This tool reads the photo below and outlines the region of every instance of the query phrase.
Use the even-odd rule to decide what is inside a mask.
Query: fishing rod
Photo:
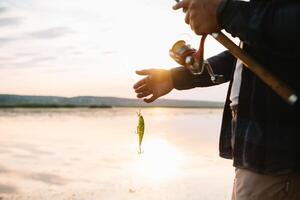
[[[264,82],[276,93],[284,100],[289,104],[294,105],[298,102],[299,98],[296,92],[288,85],[270,72],[264,67],[256,61],[249,55],[231,40],[223,33],[221,31],[209,34],[215,39],[222,45],[234,56],[238,59],[249,69]],[[170,56],[177,62],[189,68],[193,74],[197,74],[202,73],[205,67],[208,71],[211,77],[212,81],[217,83],[222,81],[222,75],[215,75],[212,70],[208,62],[203,59],[204,44],[207,34],[203,34],[201,39],[200,44],[198,51],[185,44],[184,41],[179,41],[175,43],[170,51]],[[186,8],[182,10],[186,13]],[[178,3],[180,0],[174,0]]]
[[[224,34],[221,32],[216,32],[218,33],[213,33],[211,34],[213,38],[214,38],[226,48],[230,51],[229,52],[237,58],[241,60],[243,64],[255,74],[271,88],[281,97],[288,103],[292,105],[294,105],[299,99],[299,98],[295,91],[288,85],[277,77],[275,76],[264,67],[252,58],[244,51],[239,47]]]

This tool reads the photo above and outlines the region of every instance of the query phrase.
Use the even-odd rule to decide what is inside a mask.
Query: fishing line
[[[138,135],[139,139],[139,153],[142,153],[141,149],[140,132],[141,130],[139,130],[141,126],[141,117],[143,122],[142,126],[143,126],[142,128],[144,128],[144,122],[143,115],[142,117],[141,110],[141,101],[143,100],[138,100],[137,105],[138,111],[136,112],[138,116],[138,123],[137,127],[134,132],[135,133]],[[126,65],[125,65],[123,57],[119,52],[116,52],[116,55],[121,65],[121,67],[124,73],[126,72],[126,76],[128,74],[128,71],[132,71],[131,70],[130,67]],[[131,80],[133,84],[132,85],[137,81],[130,76],[128,76],[130,80]],[[124,69],[129,70],[127,71]],[[141,131],[143,131],[144,134],[144,130]]]
[[[183,40],[187,42],[187,44],[194,44],[195,39],[194,38],[190,33],[180,33],[182,34],[178,34],[178,38],[180,38],[180,40]],[[183,37],[186,36],[188,37]]]
[[[128,72],[131,71],[129,66],[125,65],[125,63],[123,57],[119,51],[116,51],[115,54],[116,60],[118,60],[120,64],[124,74],[126,74],[126,78],[127,77],[132,81],[130,82],[135,83],[135,80],[132,78],[134,77],[128,76]]]
[[[124,58],[120,52],[118,50],[115,55],[117,60],[118,60],[121,65],[122,70],[125,75],[126,73],[126,77],[127,77],[131,80],[132,86],[134,85],[137,80],[135,80],[132,76],[128,75],[128,72],[134,71],[131,73],[135,73],[135,71],[131,70],[130,66],[125,64],[124,59]],[[141,100],[137,101],[137,104],[138,110],[141,110]]]

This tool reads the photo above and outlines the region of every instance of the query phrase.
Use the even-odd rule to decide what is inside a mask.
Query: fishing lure
[[[140,153],[142,153],[141,147],[144,134],[145,126],[144,119],[142,115],[140,109],[138,113],[137,112],[138,118],[138,124],[136,132],[138,134],[139,144],[139,148],[138,153],[142,154]]]

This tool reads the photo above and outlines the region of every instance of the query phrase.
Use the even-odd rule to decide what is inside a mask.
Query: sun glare
[[[145,178],[145,180],[153,182],[160,182],[180,175],[180,167],[183,161],[182,157],[179,152],[165,141],[161,139],[158,138],[154,139],[149,139],[144,145],[145,153],[141,154],[140,159],[137,166],[137,170],[141,176]]]

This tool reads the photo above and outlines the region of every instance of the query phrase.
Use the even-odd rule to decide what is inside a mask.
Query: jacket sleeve
[[[262,46],[270,50],[276,49],[283,52],[289,49],[289,51],[298,49],[298,45],[295,45],[295,41],[299,45],[299,39],[297,39],[300,34],[300,1],[294,0],[288,0],[282,1],[278,0],[270,1],[265,1],[253,0],[246,2],[247,1],[229,0],[222,0],[217,11],[217,15],[219,26],[224,29],[234,37],[238,37],[242,41],[254,47],[258,45],[262,48]]]
[[[206,70],[205,70],[203,74],[199,75],[193,75],[187,68],[183,67],[177,67],[179,68],[175,68],[171,69],[171,74],[173,82],[174,88],[180,90],[184,90],[193,88],[198,87],[206,87],[210,86],[217,85],[211,81],[210,77]],[[208,59],[208,61],[212,67],[214,71],[214,73],[223,75],[226,82],[230,80],[234,65],[235,59],[228,51],[225,51],[221,53]]]

